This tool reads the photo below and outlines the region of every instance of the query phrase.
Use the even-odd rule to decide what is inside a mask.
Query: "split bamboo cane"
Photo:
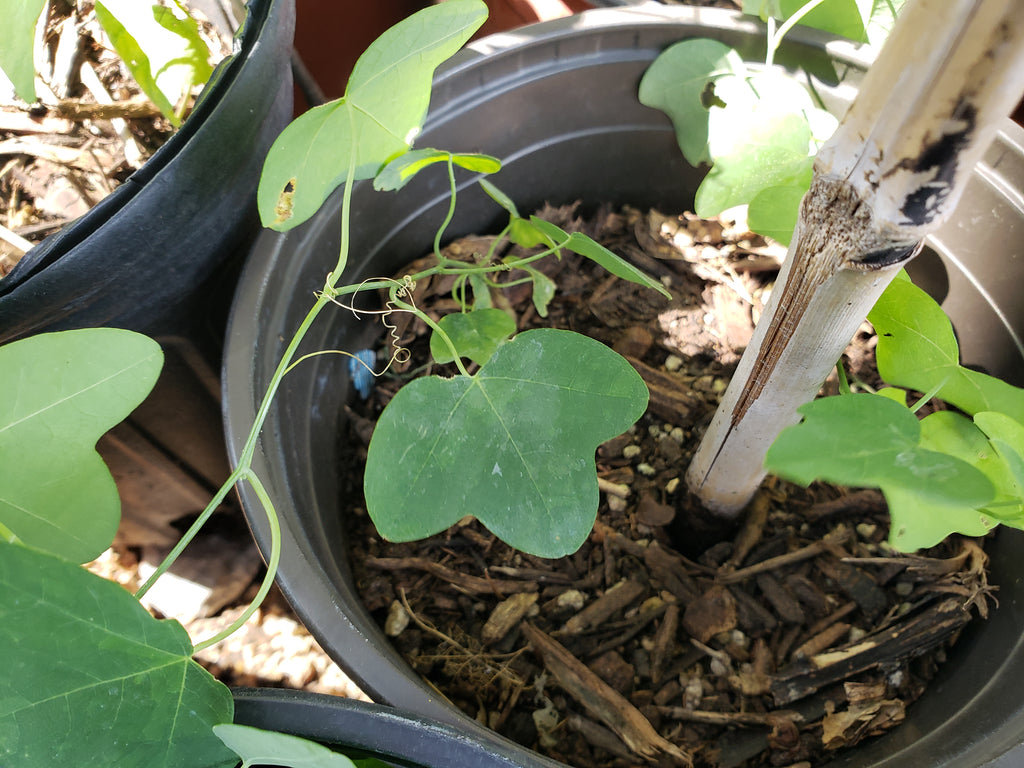
[[[882,291],[906,262],[919,252],[924,238],[951,215],[974,166],[1024,92],[1024,3],[1020,0],[910,0],[835,134],[821,149],[815,161],[812,185],[801,204],[799,221],[781,274],[760,322],[687,473],[687,484],[708,509],[725,518],[739,514],[764,478],[763,459],[780,430],[799,421],[797,407],[812,399]]]

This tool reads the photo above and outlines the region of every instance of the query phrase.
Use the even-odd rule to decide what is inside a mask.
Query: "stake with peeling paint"
[[[1019,0],[913,0],[909,2],[839,128],[816,156],[812,186],[802,201],[798,224],[783,268],[768,305],[687,474],[688,485],[709,510],[727,518],[741,512],[764,477],[763,457],[781,430],[799,421],[796,408],[812,399],[882,291],[906,262],[919,252],[923,239],[951,215],[973,168],[1024,91],[1024,13]]]

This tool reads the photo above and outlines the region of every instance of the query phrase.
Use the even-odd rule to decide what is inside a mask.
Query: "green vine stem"
[[[266,597],[274,582],[281,552],[281,535],[280,524],[270,496],[256,474],[250,471],[245,474],[244,480],[248,482],[259,499],[267,514],[267,518],[271,533],[271,551],[266,574],[258,592],[247,608],[225,629],[209,638],[194,645],[193,652],[197,653],[222,641],[241,628],[258,609]]]
[[[249,481],[263,506],[273,529],[278,528],[277,542],[272,542],[265,585],[272,583],[280,555],[280,539],[276,510],[269,496],[251,468],[252,461],[258,439],[269,413],[271,404],[302,340],[320,313],[338,294],[335,287],[347,261],[350,247],[350,229],[351,193],[354,177],[354,163],[350,163],[347,177],[343,190],[339,255],[335,268],[328,275],[324,289],[293,335],[272,376],[234,470],[176,545],[136,593],[136,598],[141,600],[158,578],[169,569],[237,483],[243,480]],[[265,596],[266,590],[262,589],[247,611],[251,615]]]
[[[765,64],[769,67],[773,65],[775,53],[787,33],[806,15],[825,0],[810,0],[787,19],[776,30],[774,26],[774,18],[769,17],[768,24],[768,33],[767,50]]]

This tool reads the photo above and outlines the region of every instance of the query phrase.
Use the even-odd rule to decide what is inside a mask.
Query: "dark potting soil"
[[[672,300],[613,277],[573,254],[540,262],[559,287],[547,319],[536,317],[527,284],[494,293],[495,304],[515,310],[520,330],[545,324],[583,332],[615,348],[637,368],[652,391],[648,411],[633,429],[601,446],[596,457],[603,498],[593,533],[577,554],[550,561],[513,551],[471,519],[420,543],[394,544],[381,540],[360,504],[348,516],[354,573],[364,600],[410,665],[474,719],[556,759],[575,766],[630,766],[646,762],[724,768],[821,765],[836,751],[899,725],[967,621],[987,613],[986,558],[979,542],[955,536],[930,551],[904,556],[887,546],[887,513],[880,493],[815,485],[807,490],[769,477],[737,526],[698,542],[693,521],[705,519],[690,501],[682,475],[732,372],[777,271],[780,251],[738,225],[635,211],[601,212],[585,222],[567,207],[542,214],[567,230],[583,230],[668,285]],[[406,378],[424,373],[452,373],[428,362],[426,326],[396,315],[401,346],[410,350],[411,360],[378,381],[369,399],[352,401],[344,443],[350,447],[342,489],[346,499],[361,499],[361,464],[375,418]],[[873,382],[873,336],[866,325],[843,360],[854,381]],[[417,286],[416,304],[437,316],[456,309],[448,278]],[[454,243],[449,254],[486,253],[490,238],[468,238]]]

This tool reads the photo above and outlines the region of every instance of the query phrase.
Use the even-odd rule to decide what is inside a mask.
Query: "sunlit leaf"
[[[190,658],[193,648],[185,629],[175,621],[154,619],[124,587],[101,578],[76,565],[23,546],[0,542],[0,658],[4,659],[3,694],[0,698],[0,764],[6,768],[37,768],[43,766],[159,766],[163,768],[229,768],[237,761],[213,734],[212,725],[232,720],[233,706],[230,691]]]
[[[258,206],[263,225],[285,232],[310,218],[334,189],[343,184],[351,167],[354,180],[373,178],[387,161],[407,150],[421,129],[429,104],[432,75],[437,66],[456,52],[482,24],[488,12],[482,0],[452,0],[420,10],[383,33],[358,59],[343,97],[310,110],[293,121],[276,140],[267,156],[258,190]]]
[[[95,7],[97,16],[116,51],[143,92],[175,126],[181,122],[174,108],[195,84],[205,82],[213,71],[209,61],[210,51],[198,32],[198,24],[176,3],[169,6],[160,6],[148,1],[132,0],[97,0]]]
[[[644,411],[648,396],[646,385],[630,364],[599,342],[568,331],[541,329],[524,332],[500,347],[474,377],[418,378],[400,389],[379,418],[368,452],[364,488],[368,511],[382,536],[393,541],[409,541],[438,533],[470,513],[510,546],[543,557],[559,557],[577,550],[592,530],[599,498],[594,455],[598,445],[628,429]]]
[[[870,20],[866,32],[869,43],[874,46],[881,46],[891,31],[906,0],[875,0]]]
[[[801,18],[799,24],[816,28],[860,42],[867,40],[865,31],[871,17],[875,0],[826,0]],[[743,12],[766,19],[770,16],[780,20],[788,19],[807,4],[808,0],[743,0]]]
[[[770,237],[778,242],[788,246],[791,240],[799,214],[799,205],[808,187],[795,186],[769,187],[757,193],[749,203],[747,217],[748,227],[754,232]]]
[[[708,145],[709,137],[709,109],[715,93],[714,83],[722,77],[731,76],[742,83],[747,70],[738,53],[727,45],[711,39],[697,38],[676,43],[661,53],[644,74],[639,89],[639,99],[643,105],[662,110],[669,116],[675,129],[677,141],[686,160],[694,166],[711,161]]]
[[[0,522],[25,543],[79,563],[93,559],[110,545],[120,519],[120,500],[112,476],[94,447],[101,435],[129,415],[151,390],[161,369],[163,357],[159,345],[145,336],[125,330],[99,328],[41,334],[0,347],[0,458]]]
[[[748,116],[742,130],[734,130],[731,135],[732,144],[728,146],[720,145],[716,152],[714,165],[698,189],[695,198],[694,210],[699,216],[708,217],[716,215],[729,208],[748,203],[764,188],[786,186],[807,188],[810,184],[813,160],[807,152],[811,136],[810,129],[802,114],[773,114]]]

